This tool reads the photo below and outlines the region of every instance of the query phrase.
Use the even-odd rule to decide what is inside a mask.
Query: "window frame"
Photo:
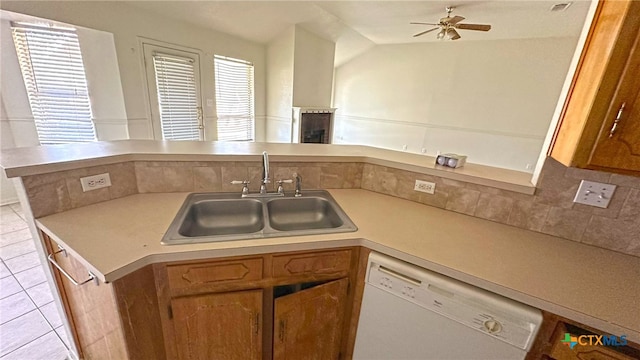
[[[53,24],[35,24],[19,21],[11,21],[10,25],[19,67],[29,102],[39,143],[43,145],[90,142],[98,139],[91,103],[85,66],[79,36],[75,28]],[[65,64],[50,71],[52,65],[59,66],[55,64]],[[58,52],[51,52],[52,48],[63,48]],[[57,56],[51,59],[51,55]]]

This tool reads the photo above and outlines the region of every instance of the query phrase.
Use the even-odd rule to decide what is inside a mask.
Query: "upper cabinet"
[[[639,98],[640,82],[640,2],[631,0],[620,1],[615,0],[600,2],[566,102],[563,111],[550,152],[551,156],[565,165],[631,174],[640,176],[640,102]]]

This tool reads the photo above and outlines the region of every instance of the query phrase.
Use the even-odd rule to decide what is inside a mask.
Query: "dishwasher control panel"
[[[523,350],[529,350],[542,321],[542,316],[540,311],[529,306],[431,271],[378,254],[371,253],[367,273],[367,283],[373,286],[402,298],[428,310],[432,311],[464,325],[508,343]]]

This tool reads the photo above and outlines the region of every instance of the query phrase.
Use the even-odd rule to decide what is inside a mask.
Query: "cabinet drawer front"
[[[262,257],[249,259],[229,260],[214,262],[206,262],[167,266],[167,271],[169,284],[172,289],[180,289],[205,285],[229,284],[235,282],[261,280],[263,273],[262,269],[263,263]]]
[[[336,275],[349,272],[351,256],[351,250],[334,251],[307,253],[299,254],[274,256],[272,264],[272,273],[274,278],[288,277],[293,276],[328,275]]]

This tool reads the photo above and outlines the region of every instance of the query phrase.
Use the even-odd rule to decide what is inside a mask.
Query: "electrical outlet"
[[[111,182],[109,173],[105,173],[96,175],[80,178],[81,183],[83,192],[85,192],[102,188],[111,186]]]
[[[434,194],[435,192],[435,183],[420,180],[416,180],[414,188],[415,191],[424,192],[430,194]]]
[[[576,203],[580,203],[601,208],[607,208],[617,186],[615,185],[582,180],[580,184],[579,188],[573,201]]]

